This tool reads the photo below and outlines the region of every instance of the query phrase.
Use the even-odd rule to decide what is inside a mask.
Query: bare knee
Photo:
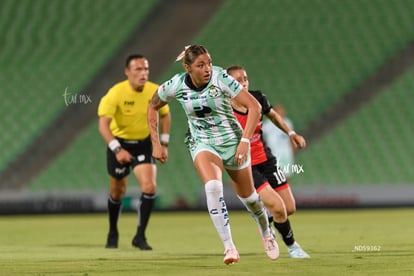
[[[288,216],[294,214],[296,211],[296,203],[290,188],[285,189],[280,191],[278,191],[278,193],[281,197],[282,198],[285,205],[286,211]]]
[[[272,204],[269,206],[270,205],[266,205],[266,207],[272,215],[273,216],[273,220],[277,222],[281,222],[286,221],[287,217],[287,214],[285,209],[283,205]]]
[[[156,192],[156,184],[154,182],[150,181],[146,182],[141,183],[141,191],[142,193],[151,194],[155,194]]]
[[[142,193],[151,194],[155,194],[156,190],[156,168],[154,164],[142,164],[135,166],[133,171],[138,182]]]
[[[296,206],[294,205],[290,206],[286,206],[286,211],[288,216],[293,215],[296,211]]]
[[[284,210],[282,211],[283,210],[279,210],[276,212],[272,212],[273,216],[273,220],[277,222],[281,222],[286,221],[288,215],[287,214]]]

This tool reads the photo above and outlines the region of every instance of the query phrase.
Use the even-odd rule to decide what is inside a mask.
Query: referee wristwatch
[[[121,151],[121,147],[119,146],[118,146],[114,148],[112,152],[113,152],[115,155]]]

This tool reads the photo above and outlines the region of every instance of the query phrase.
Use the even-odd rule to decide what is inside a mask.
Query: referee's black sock
[[[281,235],[284,242],[287,246],[288,246],[292,245],[295,241],[292,229],[291,228],[289,220],[287,218],[286,222],[282,223],[273,222],[275,227]]]
[[[139,216],[137,232],[138,237],[146,239],[145,238],[145,231],[147,227],[153,207],[154,206],[155,194],[142,193],[140,199],[138,209],[138,218]]]
[[[113,200],[110,195],[108,198],[108,206],[109,220],[110,232],[118,232],[117,225],[118,220],[120,215],[122,206],[122,203],[123,202],[114,200]]]

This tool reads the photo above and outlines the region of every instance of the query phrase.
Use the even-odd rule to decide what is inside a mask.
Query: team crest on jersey
[[[216,98],[217,97],[220,95],[220,91],[219,88],[213,85],[212,84],[209,88],[209,93],[208,93],[210,97]]]

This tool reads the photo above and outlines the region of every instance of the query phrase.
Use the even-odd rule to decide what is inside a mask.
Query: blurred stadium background
[[[189,43],[204,44],[212,54],[214,64],[224,67],[234,64],[242,64],[249,73],[251,89],[261,89],[272,102],[284,104],[297,130],[308,139],[308,148],[296,154],[296,162],[305,170],[293,176],[291,180],[298,207],[349,207],[414,205],[414,108],[414,31],[414,0],[273,0],[226,0],[221,1],[161,0],[92,1],[72,0],[59,1],[47,0],[0,0],[0,127],[0,213],[75,212],[101,211],[106,209],[108,182],[105,166],[105,145],[97,130],[97,105],[110,86],[123,79],[124,58],[131,53],[142,53],[150,59],[151,80],[160,83],[181,70],[181,65],[174,63],[175,56]],[[176,103],[172,103],[173,126],[169,163],[159,166],[157,209],[193,209],[204,207],[203,188],[195,172],[183,142],[186,125],[184,114]],[[130,178],[125,207],[133,209],[139,190],[135,178]],[[226,195],[231,205],[240,206],[226,183]]]

